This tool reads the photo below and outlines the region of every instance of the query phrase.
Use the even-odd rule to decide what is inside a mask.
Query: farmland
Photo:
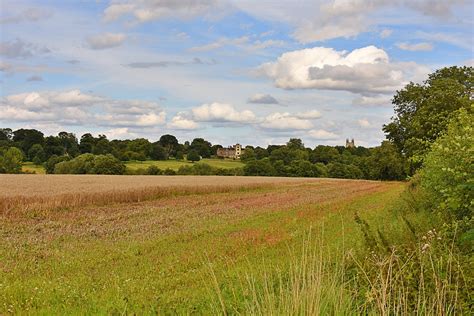
[[[328,250],[335,251],[341,247],[359,248],[363,239],[353,220],[355,211],[372,223],[382,223],[389,215],[389,207],[403,189],[403,184],[350,180],[282,178],[234,177],[78,176],[2,175],[0,179],[5,189],[0,194],[0,221],[0,300],[0,313],[23,311],[48,314],[130,313],[209,313],[219,308],[214,282],[222,291],[221,296],[230,309],[245,310],[245,292],[239,286],[248,272],[263,269],[268,265],[283,268],[289,264],[288,249],[298,249],[308,232],[318,237]],[[77,202],[67,202],[79,195]]]

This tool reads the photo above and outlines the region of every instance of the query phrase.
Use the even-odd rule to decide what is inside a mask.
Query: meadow
[[[313,226],[312,234],[319,234],[324,226],[324,243],[335,249],[339,247],[357,247],[362,240],[352,218],[356,211],[375,220],[383,218],[389,203],[399,195],[403,185],[399,183],[325,179],[235,177],[69,176],[1,175],[1,180],[8,189],[0,194],[3,207],[0,213],[0,291],[0,313],[15,312],[31,312],[47,314],[132,313],[210,313],[219,309],[218,296],[224,297],[235,310],[245,309],[245,291],[238,290],[243,276],[266,265],[285,267],[288,263],[289,248],[297,249]],[[51,202],[73,192],[96,197],[70,205]],[[112,192],[131,193],[131,200],[104,200]],[[147,195],[150,188],[161,189],[168,187],[173,188],[160,195]],[[31,198],[43,197],[44,204],[31,204]],[[14,206],[7,203],[13,197],[19,198]],[[145,191],[140,202],[135,198]]]
[[[194,164],[192,162],[185,160],[178,160],[171,159],[167,160],[157,160],[135,161],[129,161],[125,162],[126,168],[133,171],[140,169],[146,169],[151,166],[156,166],[162,170],[169,169],[176,171],[182,166],[191,166]],[[236,168],[241,168],[245,165],[242,161],[228,159],[204,158],[200,162],[206,163],[212,167],[217,168],[229,169]],[[46,169],[41,165],[37,165],[31,162],[24,162],[22,166],[22,171],[28,173],[44,174]]]

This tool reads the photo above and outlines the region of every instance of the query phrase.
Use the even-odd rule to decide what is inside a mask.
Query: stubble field
[[[290,263],[289,256],[311,232],[333,254],[343,247],[358,249],[363,239],[353,220],[355,212],[370,221],[383,222],[389,218],[388,206],[396,199],[403,188],[402,183],[348,180],[287,178],[176,176],[58,176],[0,175],[3,189],[0,196],[0,313],[85,314],[137,313],[142,314],[171,313],[186,314],[190,313],[207,314],[223,308],[238,312],[244,310],[250,295],[242,285],[253,270],[272,268],[285,269]]]

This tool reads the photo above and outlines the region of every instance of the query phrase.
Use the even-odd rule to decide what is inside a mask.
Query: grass
[[[192,165],[193,163],[186,160],[171,160],[157,161],[150,160],[144,161],[129,161],[125,162],[126,167],[131,170],[136,170],[141,168],[145,169],[153,165],[163,170],[169,168],[177,171],[181,166],[186,165]],[[245,164],[242,162],[237,160],[225,159],[206,158],[199,161],[211,165],[212,167],[229,169],[234,168],[242,168]],[[41,165],[37,165],[32,162],[24,162],[22,168],[22,172],[41,174],[45,173],[44,167]]]
[[[41,165],[37,165],[32,162],[24,162],[22,166],[22,171],[28,173],[45,174],[45,170],[43,166]]]
[[[156,166],[163,170],[169,168],[177,171],[181,166],[186,165],[192,165],[193,163],[186,160],[167,160],[165,161],[129,161],[125,163],[128,169],[135,170],[141,168],[145,169],[152,165]],[[220,159],[205,158],[200,161],[201,162],[208,164],[213,167],[220,168],[242,168],[245,164],[238,160]]]
[[[79,314],[183,314],[194,313],[198,314],[248,312],[257,291],[251,291],[266,286],[256,272],[262,271],[285,278],[293,265],[291,258],[299,258],[302,252],[300,245],[307,239],[310,227],[313,240],[319,240],[334,257],[340,256],[338,250],[349,248],[358,249],[363,247],[364,239],[353,218],[356,211],[363,217],[383,223],[389,213],[389,206],[399,197],[403,184],[352,180],[300,179],[284,182],[278,179],[266,178],[275,181],[274,185],[255,186],[249,185],[244,189],[221,191],[194,191],[184,195],[170,192],[144,201],[111,201],[97,205],[87,203],[66,208],[11,210],[0,214],[0,313]],[[63,176],[64,179],[53,176],[51,181],[83,181],[81,176]],[[327,282],[325,293],[344,294]],[[138,182],[148,178],[158,178],[171,181],[175,177],[138,177]],[[252,312],[266,314],[263,300],[260,308]],[[337,262],[327,257],[326,264],[329,269]],[[117,176],[112,178],[133,180],[133,176]],[[92,188],[94,178],[86,178]],[[52,194],[47,197],[54,200],[57,196]],[[293,274],[293,280],[297,279],[300,274]],[[319,290],[314,286],[309,292]],[[243,286],[244,281],[251,287]]]

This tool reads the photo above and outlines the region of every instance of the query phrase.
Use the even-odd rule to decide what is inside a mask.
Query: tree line
[[[385,180],[401,180],[414,174],[422,165],[424,157],[434,140],[445,132],[450,121],[461,108],[470,111],[473,97],[472,87],[473,67],[450,67],[441,69],[429,75],[427,80],[420,84],[411,83],[396,93],[393,99],[395,113],[390,122],[383,127],[387,140],[382,142],[380,146],[372,148],[358,147],[349,149],[342,146],[327,146],[321,145],[311,148],[304,146],[302,140],[297,138],[291,139],[284,145],[270,145],[265,148],[259,147],[247,146],[241,158],[245,165],[242,171],[235,170],[229,174],[272,176],[325,177],[341,178]],[[88,132],[78,139],[74,133],[61,132],[56,136],[45,136],[42,132],[35,129],[19,129],[1,128],[0,133],[0,173],[21,173],[21,161],[31,161],[36,164],[43,164],[47,173],[76,173],[121,174],[126,172],[123,162],[131,160],[165,160],[170,159],[198,161],[202,158],[215,157],[218,149],[221,145],[212,143],[202,138],[195,138],[190,142],[179,143],[176,137],[169,134],[163,135],[155,143],[143,138],[128,140],[110,140],[104,135],[94,136]],[[200,163],[200,167],[187,166],[182,168],[179,174],[226,174],[221,169],[204,167]],[[174,174],[172,170],[157,170],[153,168],[144,173],[153,174]]]

